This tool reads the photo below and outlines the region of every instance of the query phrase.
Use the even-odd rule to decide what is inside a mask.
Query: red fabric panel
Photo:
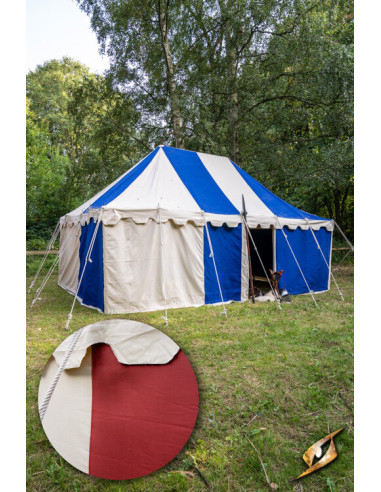
[[[92,415],[89,462],[89,474],[100,478],[121,480],[135,478],[146,475],[162,467],[177,455],[189,439],[196,421],[198,410],[198,393],[197,382],[191,364],[181,349],[170,363],[163,365],[124,365],[118,362],[109,346],[104,344],[97,344],[92,347]]]

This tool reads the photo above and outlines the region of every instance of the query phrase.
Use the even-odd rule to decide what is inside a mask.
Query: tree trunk
[[[171,117],[175,141],[176,148],[184,149],[184,140],[180,107],[177,92],[173,62],[168,37],[168,6],[169,2],[166,0],[158,0],[157,4],[160,27],[161,38],[161,42],[165,57],[166,67],[171,113]]]
[[[342,192],[338,190],[334,190],[334,201],[335,219],[338,225],[344,230],[345,228],[345,209],[346,201],[348,194],[348,188]]]
[[[227,80],[228,128],[228,134],[229,152],[231,159],[235,162],[240,162],[240,152],[238,138],[238,123],[239,119],[238,104],[237,81],[237,52],[232,40],[231,24],[229,16],[230,16],[228,1],[225,5],[224,0],[219,0],[222,16],[225,20],[224,36],[227,61],[227,72],[226,76]]]
[[[229,102],[229,123],[228,127],[229,137],[229,151],[231,159],[236,163],[239,163],[241,159],[240,156],[240,151],[238,139],[238,121],[239,117],[238,112],[238,94],[235,88],[232,88],[232,91],[228,94],[230,95]]]
[[[336,222],[338,223],[341,228],[342,226],[342,212],[340,204],[341,200],[340,199],[340,191],[336,190],[334,190],[334,213]]]

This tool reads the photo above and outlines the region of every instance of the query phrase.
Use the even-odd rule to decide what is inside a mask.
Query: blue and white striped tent
[[[236,301],[244,301],[248,299],[249,281],[248,244],[246,240],[246,224],[256,243],[266,269],[285,270],[279,286],[294,294],[329,290],[333,221],[303,212],[279,198],[232,162],[230,158],[160,146],[118,179],[87,202],[60,219],[61,251],[59,270],[59,285],[72,294],[76,293],[83,304],[108,313],[126,313]],[[263,277],[264,273],[252,252],[254,276]],[[242,212],[242,196],[245,201],[247,215],[245,224]]]

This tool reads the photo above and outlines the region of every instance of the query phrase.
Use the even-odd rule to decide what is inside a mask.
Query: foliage
[[[90,73],[86,67],[68,58],[59,61],[53,59],[27,74],[27,238],[48,238],[54,228],[58,218],[77,206],[115,179],[136,161],[138,139],[135,135],[136,112],[127,96],[111,86],[106,78]]]
[[[320,8],[314,8],[300,23],[293,36],[285,42],[282,37],[271,40],[281,64],[274,69],[271,63],[272,79],[276,79],[277,93],[273,101],[267,101],[260,111],[260,137],[252,143],[252,154],[258,158],[254,166],[258,176],[283,198],[290,200],[297,206],[311,212],[334,218],[348,232],[353,232],[353,103],[352,99],[353,85],[353,69],[352,22],[344,20],[344,10],[333,1],[328,11],[329,2],[324,2]],[[289,51],[293,56],[291,64]],[[248,161],[248,168],[253,168]]]
[[[114,84],[128,93],[139,110],[139,129],[144,141],[154,144],[184,142],[187,149],[228,155],[272,190],[301,208],[325,216],[333,217],[351,235],[353,228],[353,2],[349,0],[326,0],[316,3],[309,0],[266,0],[259,2],[252,0],[190,0],[179,2],[146,0],[142,2],[94,0],[77,0],[81,7],[90,17],[102,49],[111,59],[110,75]]]
[[[77,0],[81,8],[89,15],[102,50],[110,57],[111,67],[106,76],[95,75],[79,63],[67,58],[47,62],[27,75],[28,116],[27,159],[28,236],[42,237],[60,215],[72,209],[111,182],[157,145],[165,144],[229,156],[272,191],[301,209],[326,217],[333,217],[349,236],[353,239],[353,2],[349,0],[325,0],[318,2],[307,0],[191,0],[175,2],[164,0],[145,0],[141,2],[118,0]]]
[[[134,129],[136,124],[137,114],[127,96],[119,91],[112,88],[108,80],[101,76],[93,74],[87,74],[73,90],[71,99],[68,105],[68,112],[72,121],[74,138],[77,154],[77,164],[73,172],[73,179],[77,184],[77,193],[83,201],[83,197],[89,197],[96,190],[100,190],[125,172],[134,162],[137,152],[137,146],[140,142]],[[86,175],[86,180],[82,179]]]
[[[30,109],[29,99],[27,101],[26,132],[26,189],[27,211],[27,240],[36,237],[46,237],[54,228],[58,217],[64,214],[67,209],[66,178],[69,165],[69,158],[60,152],[60,147],[52,142],[46,122],[39,123],[37,117]]]
[[[282,491],[302,490],[315,491],[331,490],[347,492],[353,489],[353,267],[341,267],[335,274],[345,298],[344,303],[333,286],[329,292],[317,295],[318,309],[309,296],[294,296],[292,304],[283,304],[280,312],[274,304],[231,303],[228,307],[228,319],[222,318],[220,306],[168,310],[169,326],[164,325],[161,311],[123,315],[106,315],[79,305],[75,306],[70,332],[97,321],[115,318],[133,319],[153,326],[167,334],[181,347],[191,362],[197,377],[200,399],[199,413],[194,432],[183,450],[165,467],[146,477],[126,482],[101,480],[79,472],[62,459],[47,440],[38,417],[37,392],[42,371],[52,352],[69,334],[64,329],[73,298],[58,287],[56,273],[49,281],[40,299],[27,314],[27,490],[75,490],[74,483],[80,491],[94,490],[169,491],[187,490],[204,491],[205,486],[194,468],[194,462],[214,491],[246,490],[265,492],[268,488],[258,456],[247,439],[253,442],[264,463],[271,482],[276,483]],[[328,433],[341,427],[345,429],[335,440],[339,458],[329,466],[305,478],[298,484],[289,482],[307,468],[302,457],[307,448]],[[33,256],[26,259],[33,265],[27,280],[28,286],[37,265]],[[31,294],[26,297],[29,305],[32,298]]]

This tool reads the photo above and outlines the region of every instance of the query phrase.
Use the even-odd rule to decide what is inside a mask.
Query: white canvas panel
[[[204,305],[203,228],[190,223],[179,226],[170,221],[161,224],[163,240],[163,254],[161,251],[160,224],[152,220],[144,224],[138,224],[128,219],[119,221],[115,226],[104,226],[104,297],[106,313],[126,313],[164,309],[164,289],[165,287],[168,308],[192,306]],[[162,253],[164,261],[162,266]]]
[[[60,249],[62,252],[59,262],[58,285],[62,287],[69,292],[74,294],[77,288],[80,263],[79,255],[80,239],[80,229],[79,225],[65,226],[61,225],[60,234]]]
[[[197,217],[201,211],[199,207],[181,180],[161,148],[159,150],[149,165],[124,192],[106,206],[105,209],[136,210],[142,209],[149,210],[157,208],[159,203],[161,209],[169,210],[174,212],[179,211],[195,212]]]
[[[45,432],[53,446],[65,460],[86,474],[89,470],[89,456],[92,406],[91,348],[89,348],[79,368],[63,371],[53,393],[42,423]],[[53,357],[51,357],[43,372],[39,388],[38,400],[40,405],[43,400],[56,373],[58,365]]]
[[[264,217],[275,217],[271,211],[254,192],[236,170],[229,159],[230,158],[201,153],[197,153],[206,168],[225,195],[238,211],[242,211],[242,194],[244,195],[246,208],[248,215],[252,215]]]
[[[150,326],[143,323],[131,320],[105,320],[86,326],[83,330],[65,365],[65,370],[79,367],[87,351],[87,348],[98,343],[105,343],[110,346],[116,358],[120,363],[127,364],[165,364],[172,360],[179,350],[179,346],[165,334],[158,330]],[[58,365],[62,362],[75,334],[73,333],[60,344],[58,348],[54,351],[53,355]]]

